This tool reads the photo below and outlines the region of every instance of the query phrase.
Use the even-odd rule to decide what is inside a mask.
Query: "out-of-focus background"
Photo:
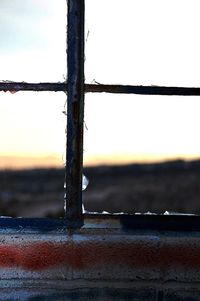
[[[99,212],[106,211],[112,213],[118,212],[133,213],[144,213],[149,211],[153,213],[158,213],[162,214],[166,211],[173,213],[187,213],[200,214],[199,206],[200,192],[199,178],[200,172],[200,161],[184,162],[186,161],[171,161],[171,162],[152,164],[139,164],[115,166],[109,166],[89,167],[85,168],[85,173],[90,181],[87,189],[83,193],[83,202],[86,211],[94,212]],[[43,217],[59,217],[63,216],[64,191],[63,186],[64,173],[63,169],[34,169],[30,170],[10,171],[0,171],[0,211],[2,216]]]
[[[200,184],[199,186],[200,154],[199,127],[200,97],[121,95],[88,93],[85,97],[84,161],[84,172],[90,182],[83,196],[85,209],[89,211],[130,212],[150,212],[162,213],[166,211],[199,214]],[[196,38],[200,23],[198,13],[198,0],[187,1],[173,0],[162,1],[134,0],[86,0],[85,49],[85,79],[87,83],[181,86],[199,86],[200,63],[199,58],[200,46]],[[66,106],[67,96],[60,92],[17,92],[0,92],[0,215],[41,217],[46,216],[57,217],[63,215],[65,148],[66,150]],[[67,8],[65,0],[3,0],[0,4],[0,34],[1,38],[0,51],[0,81],[59,82],[67,80],[66,59],[66,22]],[[181,2],[181,12],[178,6]]]

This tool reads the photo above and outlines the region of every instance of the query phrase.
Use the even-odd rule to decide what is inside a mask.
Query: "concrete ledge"
[[[0,275],[1,279],[51,279],[60,280],[64,279],[69,280],[77,279],[94,280],[118,280],[145,281],[158,280],[164,282],[170,281],[189,282],[200,282],[200,232],[167,232],[147,231],[132,231],[126,232],[115,224],[115,227],[107,221],[105,226],[93,223],[80,230],[73,230],[62,232],[57,231],[49,233],[34,233],[23,231],[17,233],[9,232],[0,234]]]
[[[17,288],[1,289],[0,297],[0,301],[12,300],[19,301],[47,301],[68,301],[75,300],[82,301],[95,300],[100,301],[104,300],[115,301],[113,300],[122,301],[126,300],[137,301],[198,301],[200,297],[200,290],[189,289],[189,290],[184,289],[180,290],[160,290],[153,288],[140,287],[140,288],[120,288],[115,287],[115,288],[104,285],[103,287],[98,287],[98,283],[96,287],[68,288],[66,283],[66,287],[58,290],[54,288],[44,288],[46,289],[38,288],[39,289],[25,287],[20,289]]]
[[[102,222],[93,220],[80,230],[73,230],[51,231],[47,233],[22,230],[18,231],[12,230],[0,232],[0,292],[7,294],[12,290],[16,297],[12,300],[18,300],[17,293],[24,295],[25,300],[44,300],[36,298],[38,294],[49,300],[58,293],[58,300],[70,300],[70,293],[81,289],[78,299],[82,300],[81,294],[85,295],[89,301],[91,297],[85,291],[90,290],[91,296],[95,295],[95,299],[101,298],[111,300],[116,297],[113,291],[118,291],[117,300],[167,300],[181,300],[183,296],[189,298],[184,300],[200,300],[200,232],[180,232],[170,231],[166,232],[150,231],[125,231],[117,222],[106,220]],[[127,298],[122,299],[123,295]]]
[[[19,290],[1,291],[0,300],[3,301],[9,300],[22,301],[41,301],[39,300],[46,301],[69,301],[73,300],[84,301],[92,300],[103,301],[109,300],[113,301],[116,300],[120,301],[125,300],[139,301],[137,300],[148,301],[153,301],[157,300],[157,291],[149,289],[144,289],[143,291],[132,289],[111,289],[106,287],[102,289],[96,288],[88,288],[72,290],[67,290],[55,291],[50,289],[45,291],[41,290],[37,291],[25,289],[23,291]]]

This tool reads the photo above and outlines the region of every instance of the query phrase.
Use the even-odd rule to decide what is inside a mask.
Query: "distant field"
[[[174,161],[170,162],[153,164],[136,164],[120,166],[106,166],[85,168],[84,173],[89,179],[90,183],[83,195],[85,209],[89,211],[127,212],[132,213],[139,212],[143,213],[149,211],[157,213],[164,213],[165,211],[200,214],[200,161],[193,161],[189,162],[181,161]],[[58,217],[63,215],[64,181],[64,170],[58,169],[35,169],[31,170],[11,171],[0,171],[0,215],[32,217]]]

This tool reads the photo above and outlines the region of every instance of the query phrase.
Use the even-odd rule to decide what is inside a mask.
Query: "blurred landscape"
[[[155,213],[163,213],[167,211],[171,212],[200,214],[200,160],[190,161],[177,160],[168,162],[151,164],[134,164],[114,166],[106,166],[90,167],[84,168],[84,173],[89,180],[89,184],[87,188],[83,193],[83,199],[85,210],[92,212],[99,212],[106,211],[111,213],[118,212],[136,213],[137,212],[144,213],[149,211]],[[64,196],[64,169],[46,168],[42,169],[10,170],[0,170],[0,216],[25,217],[58,217],[63,216]]]

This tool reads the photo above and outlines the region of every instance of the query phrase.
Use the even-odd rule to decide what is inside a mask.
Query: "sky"
[[[181,86],[200,86],[200,44],[198,40],[200,23],[199,14],[199,0],[174,0],[86,0],[85,45],[85,83]],[[85,97],[84,160],[85,165],[159,161],[178,158],[191,159],[200,157],[200,142],[198,138],[200,126],[199,112],[200,108],[200,97],[156,96],[97,94],[88,93]],[[46,82],[63,81],[67,78],[66,63],[66,0],[0,0],[0,80],[35,82]],[[19,92],[15,94],[0,92],[0,167],[13,167],[64,166],[66,116],[62,113],[66,108],[66,94],[59,92]]]

